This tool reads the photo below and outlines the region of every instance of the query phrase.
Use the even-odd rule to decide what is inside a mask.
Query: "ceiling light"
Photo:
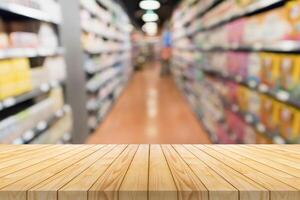
[[[144,9],[145,10],[155,10],[160,8],[160,3],[158,1],[154,0],[142,0],[139,4],[140,8]]]
[[[148,35],[153,36],[157,34],[158,27],[156,23],[154,22],[148,22],[144,24],[142,28],[143,31]]]
[[[159,18],[157,14],[152,11],[148,11],[142,16],[142,20],[145,22],[153,22],[158,20]]]

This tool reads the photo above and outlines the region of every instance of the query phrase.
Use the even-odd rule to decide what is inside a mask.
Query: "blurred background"
[[[0,0],[0,144],[48,144],[89,143],[93,144],[112,143],[160,143],[243,144],[300,144],[300,0],[86,0]]]

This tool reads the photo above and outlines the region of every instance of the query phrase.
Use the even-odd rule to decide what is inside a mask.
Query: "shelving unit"
[[[68,97],[74,113],[75,144],[84,142],[90,132],[92,133],[109,111],[114,102],[120,94],[117,90],[124,87],[132,73],[131,56],[131,44],[130,37],[131,25],[128,17],[124,10],[117,2],[101,0],[92,0],[88,1],[82,0],[74,2],[73,0],[60,0],[64,9],[68,10],[73,14],[64,13],[65,26],[62,27],[63,40],[67,51],[67,62],[70,67],[67,72],[73,76],[67,82],[67,86],[69,92]],[[73,32],[71,39],[69,33],[70,28]],[[78,93],[85,94],[78,98]],[[75,59],[73,55],[78,55]]]
[[[178,85],[186,96],[193,109],[212,139],[217,143],[298,143],[300,139],[300,129],[295,125],[300,123],[300,100],[296,89],[297,85],[288,87],[284,84],[288,79],[291,86],[291,79],[297,84],[297,78],[292,79],[287,77],[300,77],[300,72],[297,72],[298,54],[300,50],[299,40],[295,32],[288,32],[272,40],[263,36],[262,28],[266,33],[266,23],[259,28],[252,27],[252,35],[256,31],[261,31],[255,42],[247,31],[247,23],[255,23],[256,17],[262,21],[269,16],[274,18],[281,12],[287,15],[292,12],[292,9],[300,6],[298,1],[289,1],[273,0],[252,2],[246,5],[235,6],[232,2],[207,0],[196,3],[185,1],[178,7],[172,18],[173,48],[172,72]],[[283,69],[284,62],[292,65],[290,69],[296,69],[289,74]],[[286,22],[292,30],[298,23],[291,20]],[[222,11],[222,17],[215,14],[227,6],[231,8]],[[261,111],[269,102],[272,107],[267,111]],[[277,70],[277,77],[275,81],[275,66],[279,66]],[[277,27],[276,20],[271,26]],[[285,19],[283,14],[281,20]],[[241,130],[245,130],[242,134]]]
[[[72,123],[72,112],[69,106],[65,102],[64,98],[65,94],[65,89],[64,85],[66,78],[64,58],[64,48],[62,47],[58,30],[62,21],[60,6],[57,1],[47,1],[46,6],[44,1],[33,1],[29,4],[23,1],[17,1],[5,0],[0,2],[0,11],[1,25],[0,32],[1,36],[0,61],[0,132],[0,143],[28,144],[32,143],[39,137],[44,137],[50,133],[49,137],[55,136],[63,139],[65,134],[73,132],[71,125],[65,129],[56,126],[61,122],[63,117]],[[62,139],[50,140],[44,139],[42,143],[61,143]],[[64,115],[69,112],[68,116]]]

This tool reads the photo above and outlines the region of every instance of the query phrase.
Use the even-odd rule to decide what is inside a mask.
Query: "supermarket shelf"
[[[0,111],[6,109],[7,109],[16,105],[23,102],[41,95],[46,93],[50,91],[52,89],[58,87],[63,83],[61,82],[55,81],[51,81],[51,82],[40,85],[40,87],[32,90],[32,91],[25,93],[15,97],[10,97],[0,101]]]
[[[225,103],[226,106],[224,107],[230,108],[231,111],[237,115],[246,123],[257,131],[261,134],[270,139],[276,144],[287,144],[292,143],[287,141],[278,134],[271,133],[271,132],[267,130],[266,126],[260,122],[254,119],[256,118],[251,114],[247,113],[243,113],[238,105],[234,104]]]
[[[86,72],[91,75],[93,75],[102,71],[109,68],[122,63],[123,62],[125,61],[123,60],[129,59],[128,57],[124,58],[120,57],[122,58],[117,59],[111,63],[109,63],[105,64],[100,67],[96,68],[98,67],[85,67]]]
[[[54,18],[50,16],[46,13],[40,10],[28,7],[14,3],[0,2],[0,10],[13,14],[18,15],[29,18],[41,21],[48,22],[56,24],[61,24],[61,20],[54,19]]]
[[[110,85],[111,89],[107,91],[104,95],[96,100],[93,99],[93,100],[88,101],[87,106],[87,110],[91,112],[95,112],[99,110],[101,106],[101,102],[102,102],[106,99],[110,97],[110,95],[114,94],[115,90],[116,92],[118,88],[122,86],[123,82],[120,80],[116,81],[113,86],[111,86]]]
[[[273,141],[274,143],[279,144],[292,144],[292,142],[287,141],[278,134],[272,133],[268,131],[265,125],[255,119],[255,117],[251,114],[242,112],[239,106],[235,104],[229,103],[224,99],[222,99],[223,105],[224,103],[224,108],[228,108],[232,112],[239,116],[240,120],[241,119],[247,124],[253,128],[261,134]],[[203,120],[200,114],[197,113],[193,107],[192,108],[192,109],[197,116],[199,118],[200,122],[205,130],[209,135],[211,139],[214,143],[218,143],[217,139],[214,136],[205,126],[203,122],[202,123]],[[187,94],[188,89],[187,88],[186,90],[184,86],[179,86],[185,95],[184,95],[189,103],[188,97],[187,96],[191,94]]]
[[[100,28],[100,32],[98,29],[96,29],[93,27],[82,26],[82,29],[83,31],[88,33],[92,33],[100,37],[110,40],[114,40],[122,42],[126,41],[125,40],[125,38],[123,38],[120,36],[111,34],[110,31],[102,31]]]
[[[201,31],[205,31],[210,30],[214,28],[230,22],[239,18],[251,15],[256,14],[263,11],[274,8],[277,4],[278,5],[285,3],[285,0],[264,0],[262,1],[258,1],[254,3],[253,3],[247,7],[242,11],[240,13],[234,14],[233,15],[219,20],[211,25],[207,26],[202,28]]]
[[[224,75],[220,73],[210,70],[205,70],[204,68],[203,72],[212,75],[219,77],[220,77],[223,79],[231,81],[241,85],[245,86],[250,89],[260,93],[263,94],[265,94],[274,99],[283,103],[285,103],[298,109],[300,109],[300,102],[294,99],[292,99],[289,93],[289,92],[282,90],[274,91],[268,88],[269,87],[263,84],[257,84],[256,82],[244,80],[242,77],[238,76],[233,77],[231,76]]]
[[[183,92],[185,99],[190,107],[191,111],[193,112],[197,119],[199,119],[198,122],[199,122],[201,126],[208,135],[212,143],[217,144],[218,142],[216,137],[206,126],[203,122],[203,117],[195,110],[190,102],[188,96],[190,95],[186,92],[188,91],[184,88],[186,87],[177,82],[175,76],[172,77],[174,77],[174,81],[179,89]],[[191,94],[194,95],[196,94]]]
[[[89,50],[85,49],[85,51],[84,49],[85,53],[93,55],[101,54],[106,53],[120,53],[125,52],[130,50],[132,48],[124,48],[120,47],[122,48],[104,48],[94,51]]]
[[[35,57],[46,57],[51,56],[60,55],[64,54],[64,48],[60,47],[54,50],[43,48],[33,49],[35,48],[22,48],[8,49],[4,49],[0,50],[0,59],[18,58],[22,57],[26,57],[30,58]]]
[[[91,83],[95,80],[91,79],[87,84],[86,87],[88,92],[93,93],[98,92],[100,88],[104,86],[107,82],[111,81],[112,79],[117,77],[121,72],[120,70],[115,72],[114,71],[113,75],[112,75],[108,77],[103,78],[105,79],[101,79],[101,81],[96,83],[96,86],[95,86]],[[97,77],[96,77],[97,79],[99,78]]]
[[[268,52],[289,53],[299,53],[300,51],[300,42],[298,41],[277,41],[279,42],[274,42],[267,44],[258,43],[251,45],[243,45],[245,46],[239,45],[232,45],[227,47],[223,46],[220,46],[206,45],[202,47],[197,47],[193,45],[181,47],[179,46],[175,46],[175,49],[186,51],[201,51],[205,52],[222,51],[236,51],[263,52]]]
[[[259,1],[254,3],[250,5],[242,11],[240,13],[234,14],[228,17],[220,19],[216,22],[210,25],[206,26],[202,26],[198,28],[192,29],[187,28],[185,32],[176,37],[174,37],[174,40],[178,40],[182,38],[192,36],[197,33],[211,30],[219,26],[221,26],[228,23],[240,18],[247,16],[253,15],[275,7],[278,5],[284,4],[287,1],[283,0],[266,0],[262,1]]]
[[[199,11],[201,12],[197,13],[196,17],[201,17],[203,16],[215,7],[220,3],[223,1],[221,0],[213,0],[207,7]]]
[[[36,138],[42,134],[54,124],[64,117],[66,113],[70,112],[70,108],[71,109],[69,105],[65,105],[63,108],[57,111],[46,121],[41,121],[32,129],[25,132],[21,137],[16,139],[13,143],[16,144],[29,144]]]
[[[196,13],[193,17],[186,19],[185,20],[182,24],[183,26],[187,26],[188,24],[192,22],[196,19],[200,17],[201,17],[207,13],[212,9],[218,5],[218,4],[222,2],[222,0],[215,0],[213,1],[206,7],[202,9],[199,9],[198,13]]]
[[[265,94],[274,99],[283,103],[285,103],[296,108],[300,109],[300,103],[298,100],[292,99],[292,98],[288,92],[284,90],[278,90],[276,91],[269,89],[266,85],[262,84],[257,84],[256,82],[250,81],[243,79],[243,77],[239,76],[235,76],[235,77],[223,74],[213,70],[200,68],[202,71],[207,74],[222,78],[223,79],[228,80],[247,87],[252,90],[256,91],[260,93]],[[197,65],[195,64],[197,63],[190,62],[185,60],[181,58],[178,58],[173,61],[175,61],[179,64]]]

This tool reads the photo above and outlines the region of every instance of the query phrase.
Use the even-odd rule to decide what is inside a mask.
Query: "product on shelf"
[[[29,60],[25,58],[17,58],[19,59],[1,60],[0,61],[0,100],[3,99],[21,94],[31,90],[32,86],[30,79],[30,67]]]
[[[46,123],[49,118],[54,115],[56,111],[57,111],[63,107],[63,96],[61,88],[56,88],[50,92],[49,97],[42,101],[37,103],[30,107],[25,110],[5,119],[0,122],[0,143],[15,143],[15,141],[19,142],[21,138],[25,136],[28,130],[31,134],[35,134],[31,130],[38,126],[40,122]]]
[[[60,119],[54,124],[52,125],[50,129],[49,129],[41,135],[39,136],[30,143],[35,144],[55,144],[60,143],[65,135],[66,134],[71,132],[72,128],[72,113],[70,109],[67,109],[69,110],[65,112],[64,116]]]

